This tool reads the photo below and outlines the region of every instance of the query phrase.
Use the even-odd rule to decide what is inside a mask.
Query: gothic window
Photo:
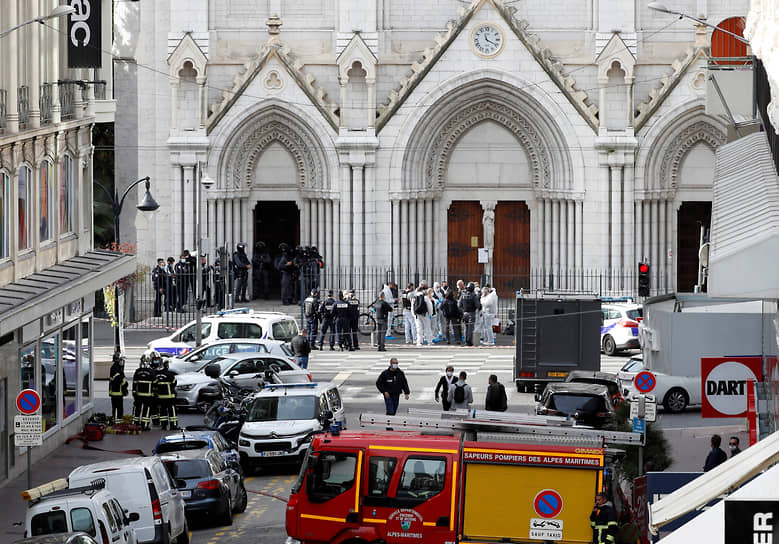
[[[47,241],[52,238],[54,222],[54,189],[51,178],[51,168],[48,161],[43,161],[40,163],[39,176],[39,199],[40,221],[40,231],[39,233],[41,242]]]
[[[64,155],[61,162],[60,181],[60,231],[64,233],[73,232],[73,215],[74,197],[73,174],[73,161],[69,155]]]
[[[33,208],[32,203],[32,170],[27,166],[21,166],[18,175],[18,250],[24,250],[32,247],[32,241],[31,237]]]
[[[733,36],[720,31],[715,30],[712,35],[711,48],[712,64],[719,65],[751,65],[751,58],[747,51],[747,45]],[[731,17],[721,22],[716,26],[724,30],[743,37],[743,33],[745,25],[745,17]]]

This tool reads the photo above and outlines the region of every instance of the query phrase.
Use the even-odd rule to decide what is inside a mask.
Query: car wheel
[[[241,485],[239,493],[238,503],[235,510],[236,513],[241,513],[245,511],[248,503],[248,499],[247,492],[244,485]]]
[[[617,349],[616,344],[614,340],[610,335],[605,335],[603,342],[603,348],[604,354],[608,356],[612,356],[617,353]]]
[[[232,505],[231,501],[228,496],[226,499],[226,504],[223,513],[222,513],[220,525],[224,525],[228,526],[232,525]]]
[[[673,388],[667,393],[663,402],[663,405],[665,409],[673,413],[678,413],[683,411],[689,403],[689,398],[687,392],[680,388]]]

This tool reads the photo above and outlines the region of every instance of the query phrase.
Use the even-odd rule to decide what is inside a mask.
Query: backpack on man
[[[453,394],[453,398],[454,402],[459,404],[465,402],[465,385],[456,384],[455,389]]]
[[[424,294],[419,294],[415,296],[414,301],[413,310],[416,315],[427,315],[427,306]]]

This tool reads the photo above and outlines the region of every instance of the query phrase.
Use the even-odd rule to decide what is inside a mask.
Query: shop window
[[[0,172],[0,259],[5,258],[10,256],[10,237],[12,236],[11,223],[10,188],[11,182],[9,176],[4,172]]]
[[[24,348],[21,353],[21,389],[35,389],[35,345],[31,345]]]
[[[42,403],[41,414],[43,418],[43,431],[45,432],[55,426],[57,422],[57,397],[59,377],[58,371],[61,361],[60,335],[56,334],[42,340],[40,357],[42,370],[40,394]]]
[[[68,233],[73,231],[74,200],[73,161],[69,155],[64,155],[61,162],[60,181],[60,233]]]
[[[82,386],[81,401],[81,407],[82,409],[91,403],[91,339],[92,337],[90,333],[91,323],[91,317],[82,318],[80,330],[80,354],[81,359],[80,372]]]
[[[41,242],[47,241],[51,239],[53,234],[54,208],[54,197],[53,199],[54,189],[51,181],[51,169],[48,161],[41,161],[39,171],[39,194],[40,226],[39,233]]]
[[[712,35],[711,42],[711,50],[712,64],[717,65],[751,65],[751,57],[747,47],[747,44],[730,35],[720,31],[715,30]],[[745,25],[745,17],[731,17],[718,24],[717,27],[742,37]]]
[[[80,357],[77,343],[78,339],[78,327],[75,325],[64,330],[63,335],[61,375],[63,395],[63,418],[66,419],[75,413],[78,407],[77,402],[77,388],[79,377],[79,361]]]
[[[26,166],[21,166],[18,175],[18,250],[24,250],[32,247],[32,241],[31,237],[33,209],[32,206],[32,173],[30,168]]]

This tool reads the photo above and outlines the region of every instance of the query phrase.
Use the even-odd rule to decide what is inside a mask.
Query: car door
[[[241,387],[256,389],[258,388],[258,382],[260,378],[256,377],[261,370],[258,370],[255,359],[245,359],[238,361],[227,371],[227,375],[230,375],[234,370],[238,373],[232,378],[235,383]]]
[[[152,465],[151,470],[154,483],[156,487],[163,513],[163,518],[169,522],[171,535],[178,535],[183,531],[185,523],[184,514],[184,501],[182,496],[173,483],[167,470],[161,461],[157,459]]]
[[[240,476],[237,471],[225,463],[225,461],[217,454],[210,456],[210,462],[214,471],[218,478],[224,482],[229,491],[231,499],[233,505],[235,505],[239,495],[239,486]]]

